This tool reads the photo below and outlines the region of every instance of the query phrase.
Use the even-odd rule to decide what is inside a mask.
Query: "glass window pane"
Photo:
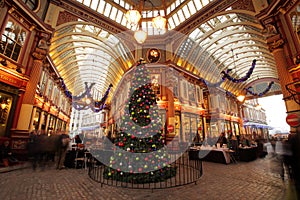
[[[91,6],[90,6],[93,10],[97,10],[98,2],[98,1],[93,0]]]
[[[114,20],[116,19],[117,12],[118,10],[114,7],[112,7],[112,9],[111,13],[110,18]]]
[[[89,7],[90,7],[91,1],[92,0],[84,0],[83,4]]]
[[[108,17],[109,17],[110,12],[112,7],[111,5],[107,3],[105,8],[104,15]]]
[[[98,10],[97,11],[102,14],[103,14],[105,6],[105,1],[104,0],[100,0],[100,5],[99,3]]]
[[[194,4],[193,1],[190,1],[188,4],[190,12],[191,12],[191,16],[192,15],[196,13],[196,9]]]

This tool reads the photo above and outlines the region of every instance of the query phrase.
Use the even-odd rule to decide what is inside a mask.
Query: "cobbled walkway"
[[[286,190],[289,180],[281,181],[276,163],[268,158],[254,160],[248,163],[242,162],[226,165],[217,163],[203,162],[203,175],[197,183],[179,187],[167,189],[157,189],[153,191],[150,190],[118,188],[99,184],[90,179],[85,169],[71,169],[57,170],[52,166],[34,171],[30,168],[21,169],[4,173],[0,173],[0,200],[7,200],[11,199],[16,200],[61,200],[79,200],[83,199],[94,200],[156,200],[196,200],[200,199],[209,200],[223,200],[227,199],[234,200],[256,200],[260,199],[267,200],[280,200],[289,199]]]

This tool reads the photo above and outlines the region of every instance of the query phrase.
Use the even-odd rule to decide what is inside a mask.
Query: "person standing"
[[[64,133],[59,136],[58,149],[58,158],[57,169],[63,169],[65,168],[64,163],[66,155],[67,150],[70,142],[70,138],[68,134]]]
[[[293,175],[293,180],[295,185],[297,196],[299,199],[300,197],[300,158],[300,126],[298,127],[297,128],[296,133],[291,135],[289,139],[290,143],[291,150],[292,152],[291,167]]]

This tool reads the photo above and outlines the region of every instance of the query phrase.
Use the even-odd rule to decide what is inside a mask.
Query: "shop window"
[[[58,105],[59,96],[59,92],[57,87],[55,87],[54,90],[53,97],[53,101],[55,105]]]
[[[36,11],[38,9],[39,5],[39,0],[22,0],[31,10]]]
[[[46,72],[44,71],[42,71],[42,73],[39,84],[39,89],[40,95],[43,95],[45,92],[46,85],[48,76]]]
[[[195,86],[193,84],[189,83],[188,85],[188,89],[189,99],[190,101],[195,102],[196,101],[195,98]]]
[[[12,102],[12,97],[9,95],[3,94],[5,93],[0,93],[0,136],[4,136],[5,135],[6,127],[10,111]]]
[[[157,96],[160,95],[160,75],[158,74],[153,74],[152,76],[151,74],[151,79],[152,87],[153,91]]]
[[[46,96],[49,98],[51,98],[52,91],[53,87],[53,83],[52,80],[49,80],[48,84],[47,93],[46,91]]]
[[[0,49],[0,53],[1,53],[15,61],[18,61],[19,56],[24,45],[26,39],[27,33],[20,25],[15,22],[11,20],[8,20],[8,21],[2,35]]]
[[[296,35],[299,41],[300,41],[300,4],[298,4],[295,9],[293,9],[290,13],[290,17],[294,32]]]
[[[41,111],[39,110],[37,110],[34,117],[33,122],[33,126],[35,130],[38,130],[39,127],[39,123],[41,119],[40,120],[41,116]]]
[[[179,97],[178,88],[178,80],[176,77],[174,82],[175,82],[173,89],[173,93],[174,97],[178,97],[177,98]]]

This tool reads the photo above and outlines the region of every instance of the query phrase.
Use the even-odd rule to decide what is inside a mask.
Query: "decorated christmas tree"
[[[164,143],[164,137],[162,133],[163,127],[161,119],[158,113],[158,108],[156,104],[156,96],[153,91],[148,69],[146,68],[145,63],[141,60],[137,65],[134,72],[129,93],[129,97],[125,105],[125,111],[120,124],[120,130],[117,134],[115,141],[115,151],[114,155],[110,157],[110,163],[104,174],[104,178],[121,181],[137,183],[143,183],[163,181],[171,177],[176,175],[176,168],[171,166],[170,161],[170,157],[166,150]]]

